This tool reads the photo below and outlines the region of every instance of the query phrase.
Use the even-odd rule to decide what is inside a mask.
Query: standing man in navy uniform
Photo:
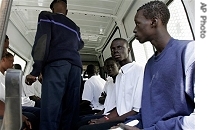
[[[84,44],[81,38],[80,33],[80,29],[73,21],[66,17],[67,13],[67,2],[60,0],[54,0],[50,5],[52,12],[43,11],[39,14],[37,31],[36,33],[35,40],[32,51],[32,56],[34,61],[33,68],[32,72],[26,76],[26,84],[31,85],[42,72],[43,77],[41,103],[40,130],[67,130],[71,129],[73,125],[77,120],[79,112],[80,92],[81,75],[82,65],[79,52],[78,51],[83,48]]]

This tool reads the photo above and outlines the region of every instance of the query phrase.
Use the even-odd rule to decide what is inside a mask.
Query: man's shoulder
[[[102,79],[100,75],[95,75],[93,76],[89,79],[94,80],[104,80],[105,81],[103,78]]]
[[[39,16],[46,15],[52,15],[54,13],[47,11],[41,11],[39,14]]]
[[[176,43],[177,41],[176,45],[176,49],[175,50],[184,51],[187,52],[185,51],[190,51],[192,54],[194,52],[195,46],[195,41],[193,40],[177,40]]]
[[[195,41],[193,40],[181,40],[175,39],[174,42],[180,46],[184,46],[193,45],[195,44]]]
[[[130,64],[133,64],[129,67],[132,67],[134,69],[143,69],[143,66],[138,63],[134,61]]]
[[[134,61],[133,62],[126,64],[125,65],[121,67],[121,69],[123,73],[123,74],[130,73],[138,73],[142,71],[143,73],[143,69],[144,69],[141,65]]]

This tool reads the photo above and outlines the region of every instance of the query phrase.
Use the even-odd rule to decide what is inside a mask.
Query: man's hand
[[[28,85],[32,85],[36,80],[36,77],[32,75],[28,74],[30,75],[27,75],[25,79],[25,83]]]
[[[89,121],[90,126],[91,125],[96,124],[100,124],[106,122],[106,119],[105,118],[102,118],[98,119],[93,119]]]
[[[23,115],[22,116],[22,120],[24,124],[25,122],[26,127],[25,125],[25,128],[22,129],[24,130],[32,129],[32,126],[30,122],[29,122],[27,117]]]
[[[30,99],[34,101],[38,101],[42,99],[41,98],[35,95],[31,96],[29,96]]]

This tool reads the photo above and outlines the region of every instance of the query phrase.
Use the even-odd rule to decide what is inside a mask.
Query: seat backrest
[[[21,92],[22,86],[22,72],[21,70],[13,69],[9,69],[6,71],[5,80],[5,109],[2,126],[1,125],[1,130],[16,130],[21,129],[22,125],[22,111],[21,100],[21,96],[22,90]]]

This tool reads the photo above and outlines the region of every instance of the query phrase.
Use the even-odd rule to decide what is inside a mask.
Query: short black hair
[[[67,4],[67,0],[53,0],[50,5],[50,9],[52,10],[55,3],[61,1],[62,1]]]
[[[120,70],[121,67],[118,61],[115,61],[117,60],[113,57],[111,57],[107,58],[104,62],[104,67],[106,65],[108,61],[114,61]]]
[[[112,42],[120,40],[125,42],[123,43],[126,43],[126,46],[129,47],[129,44],[127,40],[123,38],[115,38]]]
[[[15,57],[14,56],[14,55],[9,52],[7,52],[3,54],[2,57],[3,58]]]
[[[140,10],[143,10],[143,14],[145,18],[150,19],[157,18],[161,19],[163,25],[167,25],[168,22],[170,18],[170,14],[169,10],[167,6],[164,2],[156,0],[155,1],[151,1],[145,4],[138,9],[137,12]]]
[[[120,66],[118,62],[117,62],[115,58],[111,57],[108,58],[104,61],[105,65],[108,61],[112,61],[116,62],[117,65]]]
[[[97,70],[95,66],[96,65],[91,64],[90,63],[87,67],[86,71],[88,75],[92,75],[97,74]]]
[[[22,70],[22,68],[20,64],[14,64],[13,67],[14,65],[14,69]]]

